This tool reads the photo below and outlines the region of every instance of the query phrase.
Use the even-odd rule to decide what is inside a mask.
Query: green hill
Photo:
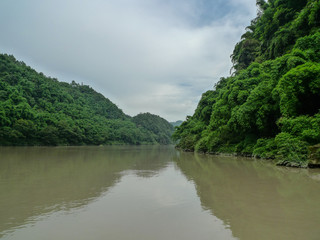
[[[304,167],[320,158],[319,144],[320,139],[320,2],[316,0],[257,0],[258,15],[246,29],[246,33],[241,36],[241,41],[237,43],[231,56],[234,73],[229,77],[220,79],[213,89],[204,93],[193,116],[188,116],[186,120],[174,133],[174,139],[179,141],[178,147],[186,150],[216,153],[234,153],[259,157],[276,159],[277,163],[281,165]]]
[[[151,132],[151,137],[157,142],[163,144],[170,144],[171,142],[171,136],[174,130],[173,126],[167,121],[159,116],[148,113],[141,113],[134,117],[133,116],[133,121],[137,126],[147,130],[147,131]]]
[[[176,127],[180,126],[183,122],[182,120],[179,120],[175,122],[170,122],[170,124],[174,127]]]
[[[156,132],[151,130],[146,125],[137,125],[135,120],[139,117],[132,118],[126,114],[108,99],[88,86],[78,84],[73,81],[71,84],[59,81],[54,78],[47,77],[43,74],[37,72],[11,56],[4,54],[0,54],[0,145],[82,145],[119,144],[166,144],[170,143],[170,137],[173,130],[167,121],[157,116],[149,114],[145,115],[146,120],[150,117],[153,121],[154,125],[158,124]],[[162,140],[166,137],[166,141]]]

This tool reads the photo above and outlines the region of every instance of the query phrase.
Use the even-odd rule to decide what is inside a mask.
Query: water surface
[[[319,239],[320,233],[318,226],[320,222],[320,170],[296,169],[277,167],[266,161],[245,159],[232,157],[210,156],[179,152],[170,146],[111,146],[109,147],[36,147],[0,148],[0,238],[32,240],[43,239],[131,239],[273,239]]]

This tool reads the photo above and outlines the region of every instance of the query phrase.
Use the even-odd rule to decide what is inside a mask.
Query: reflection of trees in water
[[[32,217],[36,217],[53,211],[66,210],[77,207],[82,207],[98,197],[120,181],[123,171],[132,170],[139,176],[148,177],[153,175],[166,166],[174,149],[166,146],[113,146],[111,147],[57,147],[53,148],[43,147],[0,148],[0,208],[1,212],[0,219],[0,236],[5,231],[27,223]]]
[[[320,221],[320,211],[318,204],[320,197],[320,187],[319,182],[314,180],[315,176],[319,176],[319,171],[302,169],[289,169],[274,166],[270,163],[259,160],[245,159],[230,157],[200,155],[189,153],[182,153],[175,160],[177,165],[188,179],[194,182],[203,207],[205,209],[209,210],[217,217],[224,221],[226,225],[230,226],[234,236],[240,239],[314,239],[319,236],[320,231],[317,225]]]

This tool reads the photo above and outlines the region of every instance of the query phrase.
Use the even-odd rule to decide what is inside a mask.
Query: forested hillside
[[[186,120],[174,133],[174,139],[179,141],[178,146],[184,150],[217,153],[235,153],[273,159],[280,165],[305,167],[313,161],[320,158],[319,144],[320,140],[320,2],[316,0],[257,0],[258,14],[241,38],[240,42],[236,44],[231,59],[233,63],[233,74],[229,77],[220,79],[213,89],[204,93],[193,116],[188,116]]]
[[[144,124],[139,123],[139,116],[132,118],[126,115],[114,104],[108,99],[88,86],[78,84],[74,82],[70,83],[60,82],[56,79],[47,77],[43,74],[39,73],[27,66],[22,62],[17,61],[14,57],[4,54],[0,54],[0,145],[81,145],[86,144],[90,145],[111,144],[166,144],[170,143],[170,139],[173,129],[167,121],[157,116],[150,114],[144,115],[144,122],[150,118],[156,131],[150,129]]]
[[[183,121],[181,120],[179,120],[175,122],[170,122],[170,124],[174,127],[180,126],[181,125]]]
[[[167,121],[159,116],[148,113],[141,113],[134,117],[133,116],[133,121],[138,127],[146,130],[150,132],[152,134],[149,134],[153,141],[155,141],[161,144],[170,144],[171,142],[171,136],[174,130],[174,127]]]

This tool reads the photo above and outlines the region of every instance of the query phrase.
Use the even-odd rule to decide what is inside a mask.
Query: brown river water
[[[108,146],[104,147],[0,147],[0,240],[49,240],[54,239],[67,240],[98,240],[102,239],[113,240],[165,240],[247,239],[251,240],[296,239],[320,239],[320,169],[297,169],[274,166],[271,162],[244,158],[202,155],[177,151],[173,146]]]

